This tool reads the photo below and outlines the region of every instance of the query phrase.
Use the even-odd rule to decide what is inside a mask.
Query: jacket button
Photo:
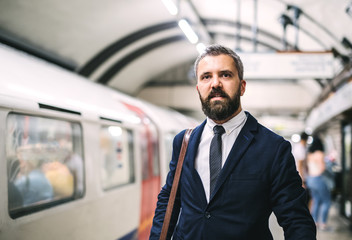
[[[210,212],[205,212],[205,216],[208,220],[211,216]]]

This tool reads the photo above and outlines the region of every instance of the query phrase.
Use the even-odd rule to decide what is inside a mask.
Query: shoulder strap
[[[179,157],[175,173],[172,187],[166,212],[160,237],[160,240],[164,240],[166,239],[169,226],[172,213],[175,199],[178,187],[180,177],[183,163],[188,144],[190,136],[193,130],[194,129],[187,129],[183,138],[182,146],[181,148]]]

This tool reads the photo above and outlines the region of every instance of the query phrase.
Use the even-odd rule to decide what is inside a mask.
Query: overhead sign
[[[324,79],[333,77],[333,54],[325,52],[317,53],[293,53],[239,53],[244,65],[244,79],[297,79],[304,78],[320,78]]]
[[[347,110],[352,108],[352,82],[349,82],[339,89],[332,95],[328,99],[323,102],[317,107],[312,110],[307,119],[306,122],[307,127],[313,131],[335,117],[339,114]]]

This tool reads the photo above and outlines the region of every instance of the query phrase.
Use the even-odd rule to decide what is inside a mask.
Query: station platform
[[[329,216],[328,221],[329,230],[324,231],[317,229],[317,240],[352,240],[352,231],[349,230],[349,226],[347,220],[340,215],[339,216],[338,203],[333,202],[329,212]],[[278,224],[276,218],[273,213],[270,218],[270,222],[269,223],[270,227],[274,240],[284,240],[283,230]]]

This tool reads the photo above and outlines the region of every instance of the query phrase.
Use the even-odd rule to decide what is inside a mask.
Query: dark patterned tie
[[[222,163],[222,142],[221,137],[225,130],[222,126],[218,125],[217,125],[213,128],[214,134],[214,136],[211,142],[210,147],[209,163],[210,169],[210,198],[211,198],[216,185],[217,179],[221,169]]]

